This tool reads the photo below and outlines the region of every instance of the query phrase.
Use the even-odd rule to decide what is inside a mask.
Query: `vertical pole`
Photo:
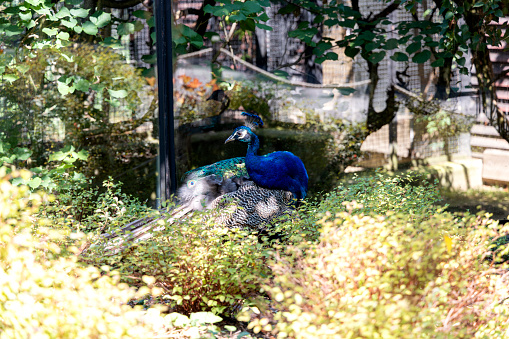
[[[157,41],[156,47],[157,57],[157,67],[159,114],[159,188],[161,200],[166,200],[170,198],[171,194],[176,192],[177,181],[176,176],[175,151],[174,128],[173,95],[173,73],[172,50],[172,38],[171,29],[172,23],[171,0],[155,0],[156,35]]]

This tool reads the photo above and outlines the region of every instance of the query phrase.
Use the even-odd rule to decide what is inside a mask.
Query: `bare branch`
[[[374,16],[372,20],[370,20],[371,22],[382,18],[386,17],[393,12],[398,9],[400,4],[401,4],[401,0],[396,0],[388,6],[383,10]]]

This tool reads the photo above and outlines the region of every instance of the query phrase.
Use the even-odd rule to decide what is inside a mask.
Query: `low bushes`
[[[305,203],[299,210],[300,221],[276,223],[275,230],[283,234],[283,246],[271,247],[256,235],[240,230],[215,227],[203,214],[196,213],[193,218],[169,222],[148,241],[136,244],[122,253],[105,258],[100,251],[90,250],[87,259],[100,269],[79,264],[75,255],[78,233],[67,224],[62,228],[54,223],[62,217],[53,213],[52,220],[43,218],[47,205],[40,211],[41,197],[24,186],[15,187],[11,183],[19,171],[8,174],[2,168],[0,177],[0,280],[9,282],[0,286],[1,337],[27,337],[33,334],[52,337],[149,337],[158,332],[174,338],[191,332],[195,338],[221,330],[213,325],[221,319],[212,314],[235,315],[240,306],[259,307],[258,315],[241,312],[239,320],[250,320],[249,327],[256,332],[264,331],[281,338],[349,338],[366,337],[401,338],[456,337],[502,338],[508,336],[509,314],[506,264],[499,264],[509,251],[502,246],[495,247],[509,230],[481,215],[452,215],[434,206],[439,197],[435,187],[412,174],[393,177],[381,174],[357,178],[326,195],[322,201]],[[139,202],[125,198],[114,183],[107,183],[106,191],[100,194],[92,217],[83,220],[80,228],[95,232],[99,229],[112,230],[126,223],[130,214],[142,213]],[[144,300],[146,308],[157,302],[169,307],[162,313],[154,307],[145,312],[126,304]],[[25,172],[23,181],[30,180]],[[138,289],[137,294],[127,284]]]
[[[1,316],[0,329],[3,338],[97,338],[101,337],[120,338],[135,338],[146,337],[147,332],[152,331],[152,327],[144,323],[141,313],[125,304],[129,299],[135,296],[134,291],[125,284],[119,284],[118,275],[102,275],[97,268],[80,266],[77,262],[77,257],[69,254],[76,251],[76,247],[62,248],[58,245],[62,238],[62,233],[50,228],[47,219],[34,219],[42,200],[40,195],[28,192],[27,186],[14,187],[8,180],[20,173],[14,172],[7,176],[4,168],[0,168],[0,282],[0,312]],[[30,174],[22,173],[26,180]]]
[[[98,264],[107,264],[116,268],[127,283],[137,286],[141,284],[143,275],[153,276],[152,285],[163,289],[163,293],[158,301],[170,306],[170,310],[186,314],[201,311],[211,311],[217,314],[229,313],[246,299],[257,295],[263,281],[271,272],[266,262],[269,255],[269,249],[259,242],[256,235],[237,229],[218,228],[203,219],[203,213],[188,220],[166,224],[164,230],[157,232],[149,241],[136,244],[128,250],[110,257],[94,256],[95,260],[99,260]]]
[[[496,267],[494,263],[505,251],[501,246],[494,252],[493,241],[507,234],[509,230],[484,217],[471,215],[459,216],[435,210],[433,214],[425,213],[427,218],[416,218],[411,209],[394,212],[386,211],[385,216],[368,213],[369,202],[376,197],[376,188],[360,200],[368,202],[368,206],[344,204],[345,211],[334,214],[327,213],[318,223],[322,226],[319,242],[314,245],[291,247],[277,256],[271,265],[274,278],[265,288],[278,312],[268,311],[251,319],[250,327],[257,331],[269,331],[281,338],[356,338],[360,337],[379,338],[473,338],[503,338],[509,335],[508,273],[501,265]],[[378,195],[380,204],[391,192]],[[240,316],[246,321],[249,313]],[[332,210],[339,205],[328,205]],[[330,204],[330,197],[323,204]]]

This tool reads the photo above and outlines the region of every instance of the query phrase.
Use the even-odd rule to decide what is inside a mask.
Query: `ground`
[[[490,217],[495,220],[509,219],[509,192],[507,188],[503,189],[490,187],[484,187],[484,190],[471,190],[464,192],[452,191],[444,189],[440,191],[443,201],[439,204],[443,205],[448,204],[447,210],[451,212],[464,212],[468,211],[474,214],[481,210],[494,214]]]

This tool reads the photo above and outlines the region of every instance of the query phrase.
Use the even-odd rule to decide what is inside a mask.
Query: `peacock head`
[[[254,135],[253,130],[258,126],[263,126],[263,121],[261,117],[256,114],[249,113],[245,112],[240,113],[248,118],[251,121],[247,121],[245,126],[241,126],[236,128],[232,135],[225,141],[225,144],[232,141],[236,140],[249,143],[251,142]]]
[[[241,126],[236,128],[234,132],[229,136],[225,142],[225,144],[232,141],[239,140],[237,141],[247,142],[251,142],[252,134],[253,134],[252,129],[246,126]]]

